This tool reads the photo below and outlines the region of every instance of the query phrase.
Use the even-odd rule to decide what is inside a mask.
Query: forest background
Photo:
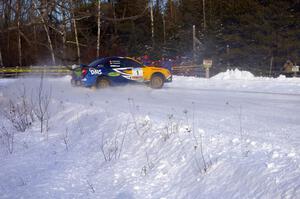
[[[166,56],[174,58],[179,56],[192,60],[197,64],[201,64],[203,59],[208,58],[213,60],[213,67],[218,70],[236,67],[256,73],[269,73],[271,68],[274,71],[280,71],[287,59],[299,64],[300,60],[300,0],[161,0],[110,0],[104,1],[88,0],[0,0],[0,66],[58,65],[64,65],[78,63],[87,63],[98,57],[115,55],[122,56],[140,56],[148,53],[153,60]],[[193,40],[193,26],[195,26],[195,36]]]

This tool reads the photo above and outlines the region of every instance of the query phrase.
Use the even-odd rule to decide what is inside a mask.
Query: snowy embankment
[[[208,90],[217,89],[234,91],[251,92],[264,92],[271,93],[294,94],[300,94],[300,87],[299,78],[287,78],[282,75],[277,78],[261,77],[256,77],[251,73],[247,71],[241,71],[237,69],[233,70],[228,70],[213,77],[209,79],[200,78],[192,77],[176,77],[174,83],[178,87],[185,87],[197,89],[210,89]]]
[[[300,136],[299,132],[300,122],[300,79],[295,78],[289,79],[282,77],[276,79],[255,77],[248,73],[235,70],[220,74],[210,79],[183,77],[174,77],[174,82],[159,90],[153,90],[144,86],[126,86],[94,91],[85,88],[71,87],[69,83],[69,77],[45,79],[43,89],[44,94],[51,94],[48,115],[48,130],[40,134],[40,123],[36,116],[36,107],[33,116],[35,121],[26,128],[25,132],[18,132],[7,119],[9,99],[28,100],[28,104],[36,104],[40,80],[31,78],[8,82],[0,79],[0,104],[2,111],[0,121],[1,128],[0,145],[0,198],[217,198],[300,198]],[[9,142],[10,138],[3,128],[15,133],[13,142]],[[9,147],[8,143],[13,143],[13,150]]]

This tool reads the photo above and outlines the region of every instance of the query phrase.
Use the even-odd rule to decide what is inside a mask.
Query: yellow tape
[[[43,72],[48,73],[68,73],[72,72],[70,70],[65,68],[59,67],[47,68],[36,67],[32,68],[0,68],[0,73],[39,73]]]

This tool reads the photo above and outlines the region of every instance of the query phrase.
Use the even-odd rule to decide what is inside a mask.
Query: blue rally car
[[[86,87],[100,88],[104,88],[110,86],[129,83],[132,82],[137,82],[149,84],[153,88],[157,89],[162,87],[165,82],[172,82],[172,76],[171,72],[167,69],[159,67],[153,66],[145,66],[141,63],[133,59],[126,57],[107,57],[105,58],[98,59],[87,65],[81,65],[81,84]],[[72,78],[71,82],[75,80]]]

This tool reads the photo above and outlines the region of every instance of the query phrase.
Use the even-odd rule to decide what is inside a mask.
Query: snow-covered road
[[[153,90],[142,85],[134,86],[118,87],[94,91],[84,88],[75,88],[70,86],[68,77],[46,79],[45,90],[51,85],[52,95],[48,136],[39,133],[39,125],[37,121],[23,133],[16,133],[13,154],[7,154],[3,135],[0,144],[0,198],[300,198],[300,80],[296,78],[288,79],[281,77],[276,79],[266,78],[258,78],[238,71],[221,74],[209,80],[189,77],[175,77],[173,83],[167,84],[160,90]],[[20,88],[24,86],[28,92],[35,91],[39,81],[38,79],[24,79],[16,81],[0,81],[0,105],[5,106],[5,99],[20,95]],[[1,116],[1,126],[10,126],[9,122]]]

